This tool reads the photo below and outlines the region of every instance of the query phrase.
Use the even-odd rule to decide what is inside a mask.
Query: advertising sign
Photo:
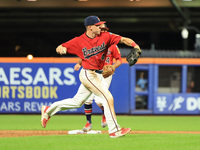
[[[40,113],[41,105],[51,105],[53,102],[62,100],[68,98],[72,98],[76,93],[80,85],[79,76],[79,71],[75,71],[74,68],[75,63],[0,63],[0,113]],[[113,95],[115,103],[115,107],[116,113],[129,113],[129,101],[128,78],[126,78],[128,71],[128,65],[123,64],[116,70],[116,74],[114,74],[112,83],[110,87],[110,90]],[[81,108],[77,108],[64,111],[58,113],[84,113],[84,107],[82,106]],[[100,113],[103,111],[93,102],[93,113]],[[118,82],[122,79],[123,77],[123,82]]]
[[[0,66],[0,113],[36,113],[40,112],[41,105],[49,105],[55,101],[73,97],[75,95],[80,83],[78,76],[79,72],[75,72],[73,68],[74,64],[66,64],[58,63],[60,64],[48,63],[25,63],[27,64],[21,63],[2,63]],[[78,112],[78,113],[83,111],[75,109],[68,111]]]
[[[200,112],[200,94],[155,94],[154,107],[154,113],[157,114],[199,114]]]

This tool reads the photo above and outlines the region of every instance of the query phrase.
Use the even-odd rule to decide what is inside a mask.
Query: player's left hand
[[[103,73],[102,74],[104,78],[106,78],[113,74],[114,74],[115,71],[115,67],[112,65],[107,65],[103,67]]]
[[[74,67],[74,70],[77,71],[81,68],[81,65],[77,63]]]
[[[132,50],[131,51],[127,56],[126,59],[129,64],[129,66],[133,66],[138,60],[141,55],[141,51],[142,52],[140,48],[135,48]]]

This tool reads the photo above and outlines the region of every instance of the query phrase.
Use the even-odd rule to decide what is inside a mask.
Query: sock
[[[85,104],[84,103],[84,108],[87,121],[88,122],[91,124],[92,123],[91,120],[92,108],[92,104],[89,105]]]
[[[104,107],[103,106],[99,107],[102,109],[102,113],[104,116]]]

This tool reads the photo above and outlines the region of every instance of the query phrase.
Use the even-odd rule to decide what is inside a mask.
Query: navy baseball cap
[[[100,19],[96,16],[89,16],[85,18],[84,24],[85,26],[94,25],[100,25],[106,23],[106,21],[100,21]]]

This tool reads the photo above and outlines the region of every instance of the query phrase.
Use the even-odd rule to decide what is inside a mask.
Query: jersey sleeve
[[[67,48],[67,53],[74,54],[78,55],[78,49],[79,51],[77,43],[77,37],[74,38],[70,40],[65,43],[61,44],[62,46]]]
[[[110,45],[117,44],[118,44],[122,37],[122,36],[114,34],[110,32],[108,32],[110,40],[109,43]]]
[[[118,60],[122,62],[121,54],[119,49],[117,45],[112,45],[112,51],[113,59],[114,57],[117,61]]]

